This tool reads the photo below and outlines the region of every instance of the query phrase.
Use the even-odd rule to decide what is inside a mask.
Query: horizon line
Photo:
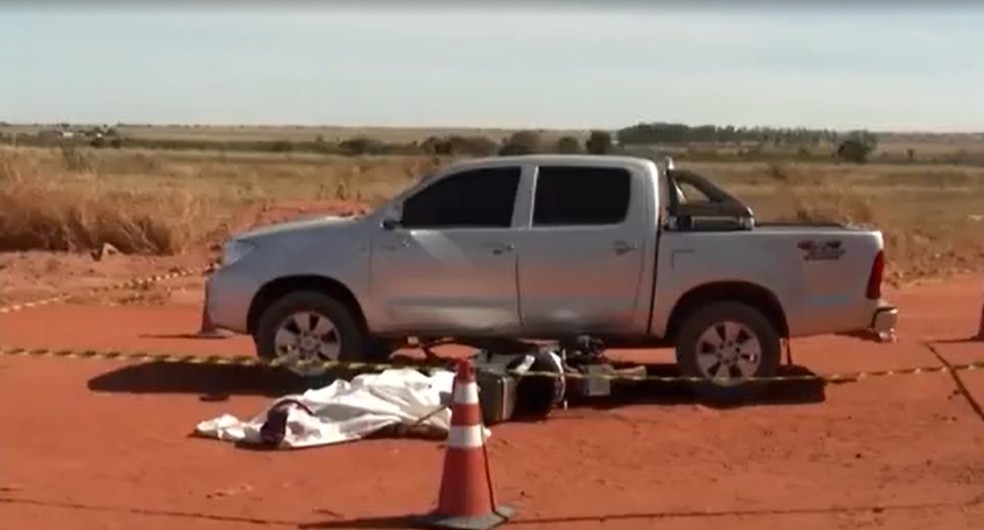
[[[3,127],[32,127],[55,126],[66,124],[70,126],[103,126],[160,128],[177,127],[202,128],[256,128],[311,129],[326,128],[353,129],[414,130],[458,130],[491,131],[582,132],[599,130],[613,133],[626,128],[642,124],[653,124],[660,123],[685,125],[692,128],[704,126],[772,129],[819,131],[829,131],[839,133],[849,133],[855,131],[866,131],[874,134],[923,135],[984,135],[984,127],[980,130],[955,130],[883,129],[819,127],[780,125],[749,125],[706,123],[696,124],[672,121],[637,121],[631,124],[614,127],[583,126],[577,127],[554,127],[479,125],[381,125],[330,123],[295,123],[199,122],[128,122],[124,121],[106,122],[39,121],[33,122],[21,122],[7,121],[0,119]]]

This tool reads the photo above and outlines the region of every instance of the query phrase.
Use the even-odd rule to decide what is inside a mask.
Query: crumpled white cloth
[[[309,390],[299,395],[290,395],[276,399],[261,413],[246,422],[228,414],[199,423],[195,432],[201,436],[250,444],[260,442],[260,430],[270,410],[283,400],[294,399],[306,405],[314,414],[309,414],[298,406],[290,407],[287,417],[286,432],[280,448],[298,448],[341,443],[360,439],[383,428],[396,424],[411,425],[449,401],[455,374],[445,370],[433,370],[429,376],[411,368],[390,369],[378,374],[362,374],[349,381],[337,380],[325,387]],[[451,412],[449,407],[420,422],[419,425],[449,431]]]

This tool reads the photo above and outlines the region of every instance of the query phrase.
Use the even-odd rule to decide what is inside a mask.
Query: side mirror
[[[400,221],[397,219],[391,217],[387,217],[382,220],[381,225],[384,230],[391,231],[400,226]]]

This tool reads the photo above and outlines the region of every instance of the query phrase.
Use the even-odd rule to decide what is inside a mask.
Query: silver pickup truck
[[[880,298],[884,261],[882,234],[878,231],[838,225],[756,224],[751,209],[701,175],[641,158],[581,155],[531,155],[467,160],[438,170],[366,216],[351,218],[324,217],[264,227],[231,239],[224,245],[222,265],[208,280],[206,310],[217,327],[252,335],[261,358],[358,361],[377,360],[409,337],[562,339],[585,334],[616,342],[661,342],[675,346],[678,364],[684,375],[704,378],[702,389],[735,392],[747,384],[747,378],[775,375],[781,361],[781,339],[831,333],[890,332],[896,324],[897,310]]]

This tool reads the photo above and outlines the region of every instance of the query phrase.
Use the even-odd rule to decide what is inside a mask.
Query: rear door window
[[[538,168],[533,215],[533,226],[570,226],[615,225],[625,221],[629,207],[631,191],[631,173],[624,168],[564,166],[542,166]]]

